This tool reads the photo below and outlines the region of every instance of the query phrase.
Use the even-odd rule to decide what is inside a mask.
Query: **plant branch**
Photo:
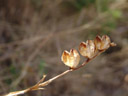
[[[45,74],[43,77],[38,83],[31,87],[24,90],[19,91],[11,92],[8,94],[3,96],[15,96],[27,93],[27,92],[31,91],[45,89],[41,87],[44,87],[48,85],[55,80],[65,75],[70,72],[77,70],[83,67],[89,62],[96,57],[102,53],[104,51],[102,51],[98,53],[93,57],[94,58],[88,59],[83,63],[79,66],[75,68],[71,68],[56,76],[44,82],[43,82],[46,76]]]

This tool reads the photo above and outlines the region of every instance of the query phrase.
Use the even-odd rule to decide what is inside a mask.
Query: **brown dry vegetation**
[[[81,41],[85,41],[88,39],[93,39],[97,34],[100,35],[106,34],[110,36],[112,40],[118,44],[115,48],[111,48],[101,55],[96,58],[83,68],[82,69],[69,74],[53,82],[43,91],[38,91],[30,92],[24,96],[128,96],[128,0],[90,0],[93,2],[79,4],[80,1],[89,1],[89,0],[0,0],[0,94],[4,94],[11,91],[24,89],[35,84],[39,81],[43,74],[47,74],[46,80],[47,79],[51,78],[67,69],[67,67],[62,63],[60,58],[63,50],[68,50],[72,48],[78,49],[78,46]]]

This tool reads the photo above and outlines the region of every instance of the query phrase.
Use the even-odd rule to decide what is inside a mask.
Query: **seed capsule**
[[[87,40],[86,43],[84,42],[81,43],[79,47],[79,51],[81,54],[81,55],[86,57],[87,58],[92,58],[95,54],[95,45],[93,41],[94,40]]]
[[[78,52],[76,51],[78,50],[72,49],[71,48],[70,52],[69,52],[65,50],[62,55],[61,59],[65,65],[66,65],[72,68],[76,68],[79,63],[80,59],[80,56]]]

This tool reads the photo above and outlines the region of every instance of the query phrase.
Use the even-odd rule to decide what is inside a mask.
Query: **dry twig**
[[[63,52],[62,57],[62,61],[63,61],[65,65],[69,66],[69,69],[58,75],[44,82],[43,82],[46,76],[45,74],[43,77],[38,83],[31,87],[24,90],[14,92],[10,92],[9,94],[3,96],[15,96],[27,93],[27,92],[37,90],[43,90],[45,86],[49,85],[50,83],[59,78],[65,75],[70,72],[77,70],[83,67],[89,62],[99,55],[106,50],[111,46],[115,46],[116,44],[112,42],[112,44],[109,37],[105,35],[101,37],[99,36],[96,37],[95,40],[87,40],[86,43],[84,42],[81,43],[79,47],[79,51],[80,51],[81,55],[87,58],[84,63],[77,67],[78,63],[79,65],[80,58],[79,53],[78,54],[77,50],[73,49],[70,50],[70,52],[66,51]]]

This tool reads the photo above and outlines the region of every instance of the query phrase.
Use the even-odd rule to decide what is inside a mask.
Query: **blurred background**
[[[69,51],[72,47],[78,49],[79,43],[88,39],[94,39],[96,35],[101,35],[107,34],[117,45],[116,47],[110,48],[105,52],[93,60],[83,68],[74,72],[70,73],[63,77],[58,79],[47,86],[44,91],[39,91],[29,92],[23,96],[128,96],[128,0],[0,0],[0,95],[5,94],[11,91],[21,90],[29,87],[35,84],[42,78],[43,74],[47,74],[46,80],[51,78],[64,71],[68,69],[61,61],[61,55],[64,49]],[[81,64],[84,59],[85,58],[81,58]]]

